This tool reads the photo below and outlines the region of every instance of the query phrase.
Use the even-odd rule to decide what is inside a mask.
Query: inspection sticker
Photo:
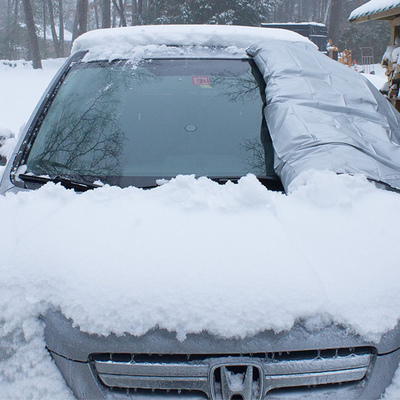
[[[192,84],[195,85],[208,86],[210,85],[210,81],[209,77],[205,76],[192,76]]]

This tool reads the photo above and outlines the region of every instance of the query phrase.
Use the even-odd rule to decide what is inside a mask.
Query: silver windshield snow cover
[[[400,190],[400,115],[370,82],[361,75],[320,53],[312,43],[294,43],[271,40],[261,44],[251,46],[247,51],[254,59],[266,82],[266,107],[264,113],[273,143],[275,154],[274,167],[286,190],[294,179],[302,172],[312,169],[333,171],[337,173],[362,174],[369,179],[387,184]]]

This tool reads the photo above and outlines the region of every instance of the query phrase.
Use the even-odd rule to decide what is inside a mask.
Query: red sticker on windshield
[[[210,85],[210,81],[209,77],[205,76],[194,76],[196,77],[192,77],[192,84],[195,85],[209,86]]]

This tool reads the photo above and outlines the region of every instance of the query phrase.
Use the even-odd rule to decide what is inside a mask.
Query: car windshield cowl
[[[51,176],[40,176],[31,174],[19,173],[18,178],[25,182],[28,182],[40,184],[45,184],[49,182],[59,183],[63,186],[68,189],[73,189],[76,191],[83,192],[92,189],[98,188],[102,186],[102,185],[86,181],[83,179],[81,180],[77,178],[64,177],[59,175],[50,177]]]
[[[32,183],[38,185],[43,185],[49,182],[59,183],[64,187],[68,189],[73,189],[78,192],[83,192],[88,190],[102,187],[105,184],[95,183],[92,178],[82,176],[78,177],[54,175],[55,176],[41,175],[37,175],[30,173],[20,173],[16,177],[26,183]],[[163,185],[175,177],[168,176],[170,177],[162,177],[158,178],[154,177],[136,177],[136,180],[133,186],[142,189],[152,189]],[[256,176],[260,183],[270,190],[285,192],[279,179],[275,176]],[[211,176],[207,178],[219,184],[225,184],[229,182],[236,184],[243,176]],[[120,180],[117,184],[122,187],[127,187]],[[102,182],[101,180],[97,179],[98,182]],[[112,184],[116,182],[109,182]]]

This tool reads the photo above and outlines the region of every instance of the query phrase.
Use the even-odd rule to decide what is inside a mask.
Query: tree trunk
[[[8,40],[8,44],[6,57],[10,60],[16,58],[14,57],[15,39],[15,35],[17,26],[18,18],[18,14],[19,4],[20,0],[14,0],[14,5],[10,4],[9,3],[10,9],[14,7],[14,15],[9,14],[7,20]]]
[[[7,0],[7,16],[6,21],[8,26],[11,22],[11,11],[13,7],[11,0]]]
[[[34,70],[35,69],[41,69],[42,67],[38,38],[36,34],[34,21],[32,9],[31,5],[30,0],[22,0],[24,9],[26,26],[27,26],[28,37],[29,49],[32,60]]]
[[[123,0],[119,0],[119,8],[121,12],[121,25],[125,27],[127,26],[127,24],[125,14],[125,6]]]
[[[112,9],[112,28],[115,28],[116,26],[116,10],[114,6]]]
[[[84,33],[87,32],[87,26],[88,4],[88,0],[77,0],[77,6],[74,23],[73,36],[73,41],[78,37]]]
[[[339,36],[339,29],[340,23],[341,9],[343,5],[341,0],[332,0],[331,2],[329,22],[328,31],[329,39],[331,39],[333,43],[336,47],[338,42]]]
[[[312,9],[312,15],[311,20],[316,22],[320,22],[321,21],[319,9],[320,9],[320,1],[316,0],[313,0]]]
[[[110,28],[111,26],[111,7],[110,0],[101,0],[101,24],[102,28]]]
[[[63,5],[62,0],[59,0],[59,36],[60,52],[60,56],[63,57],[64,57],[65,51],[64,45],[65,47],[64,40],[64,26],[63,9]]]
[[[138,25],[137,10],[137,0],[132,0],[132,19],[131,24],[132,26],[137,25]]]
[[[303,0],[299,0],[299,8],[300,22],[304,22],[309,21],[308,8],[309,4]]]
[[[329,14],[331,6],[332,0],[327,0],[327,4],[325,6],[325,10],[323,22],[326,26],[328,23],[328,18],[330,14]]]
[[[97,1],[94,1],[94,7],[95,17],[96,29],[99,29],[100,28],[98,12],[98,5]]]
[[[46,12],[46,0],[43,0],[43,37],[45,45],[46,48],[47,33],[47,29]]]
[[[117,4],[116,0],[112,0],[114,6],[120,18],[120,26],[124,26],[125,27],[127,26],[125,17],[124,12],[122,0],[120,0],[120,5]]]
[[[52,0],[47,0],[48,8],[49,12],[49,16],[51,28],[53,42],[55,54],[57,58],[61,57],[60,50],[59,42],[57,36],[54,19],[54,15],[53,11]]]

